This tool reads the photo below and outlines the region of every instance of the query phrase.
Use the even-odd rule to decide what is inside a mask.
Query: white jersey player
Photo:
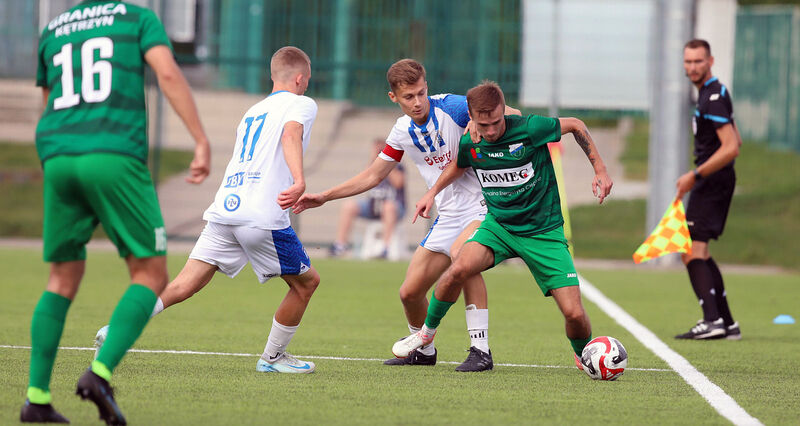
[[[424,67],[418,61],[403,59],[392,65],[386,74],[391,90],[388,94],[391,100],[399,105],[405,115],[397,120],[380,155],[368,168],[341,184],[320,193],[303,195],[295,205],[294,212],[299,213],[308,208],[318,207],[328,201],[355,195],[371,189],[387,176],[405,154],[409,154],[429,187],[435,182],[447,164],[456,158],[458,142],[469,120],[465,96],[439,95],[429,97]],[[426,293],[448,266],[467,237],[476,229],[486,212],[479,184],[474,176],[467,174],[449,191],[436,198],[439,215],[412,257],[400,293],[410,331],[414,332],[422,327],[427,311],[428,304]],[[470,355],[456,370],[461,371],[484,371],[493,367],[488,345],[488,314],[485,284],[481,276],[477,276],[464,286],[467,324],[471,340]],[[436,363],[436,349],[431,345],[415,350],[407,358],[386,360],[386,365],[432,365]],[[510,108],[509,113],[520,113]]]
[[[233,278],[250,261],[260,283],[279,275],[289,286],[289,290],[276,312],[265,349],[255,368],[260,372],[309,373],[314,371],[315,363],[298,360],[285,351],[298,326],[309,301],[319,283],[320,279],[290,224],[288,208],[296,202],[305,190],[302,155],[309,142],[310,133],[317,111],[316,102],[304,95],[311,75],[309,57],[297,47],[286,46],[280,49],[273,56],[270,63],[273,92],[248,110],[237,127],[234,151],[214,201],[203,216],[207,223],[181,272],[166,288],[158,299],[153,315],[190,297],[205,286],[218,270]],[[96,336],[96,345],[101,345],[105,337],[104,327]]]

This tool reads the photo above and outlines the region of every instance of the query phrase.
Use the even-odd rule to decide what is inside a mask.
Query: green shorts
[[[519,257],[525,262],[545,296],[551,296],[550,291],[557,288],[580,285],[572,258],[568,250],[568,244],[563,233],[563,226],[544,233],[526,237],[512,234],[495,221],[494,217],[489,213],[479,227],[468,241],[474,241],[491,249],[494,253],[494,266],[507,259],[515,257]]]
[[[56,262],[86,260],[85,247],[98,223],[102,224],[107,235],[115,245],[121,257],[133,256],[140,258],[166,255],[166,234],[154,187],[147,167],[139,160],[125,155],[105,153],[92,153],[79,155],[60,155],[46,160],[44,164],[44,226],[43,237],[45,262]]]

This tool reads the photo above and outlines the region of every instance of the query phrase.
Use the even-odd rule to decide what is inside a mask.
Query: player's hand
[[[296,182],[285,190],[280,193],[278,197],[277,201],[281,209],[287,209],[292,207],[299,199],[302,195],[305,190],[305,182]]]
[[[326,202],[322,194],[317,193],[315,194],[307,194],[302,195],[293,206],[293,213],[298,214],[308,209],[318,207],[322,205]]]
[[[476,125],[474,121],[470,120],[467,124],[464,131],[463,135],[469,134],[471,139],[473,143],[479,143],[481,138],[477,131],[477,129]]]
[[[605,170],[599,173],[596,173],[592,183],[592,187],[593,193],[599,200],[599,204],[602,204],[604,200],[610,193],[613,184],[612,180]]]
[[[190,164],[189,175],[185,178],[186,182],[194,184],[201,184],[210,173],[210,147],[207,141],[196,145],[193,159]]]
[[[676,183],[677,192],[676,199],[682,199],[684,195],[692,189],[694,185],[696,180],[693,171],[689,171],[681,176]]]
[[[415,223],[417,217],[429,218],[430,213],[434,200],[434,196],[429,193],[427,193],[416,203],[415,208],[416,208],[414,217],[412,219],[412,224]]]

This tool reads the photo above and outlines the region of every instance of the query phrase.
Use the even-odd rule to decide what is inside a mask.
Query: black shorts
[[[711,239],[717,239],[722,233],[725,225],[735,186],[736,178],[733,167],[726,167],[701,180],[695,186],[691,191],[686,212],[686,216],[691,238],[695,241],[707,242]]]

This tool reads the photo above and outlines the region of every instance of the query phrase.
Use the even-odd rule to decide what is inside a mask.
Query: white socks
[[[488,336],[488,332],[489,318],[488,309],[478,309],[475,304],[471,304],[466,307],[466,323],[471,341],[471,345],[486,353],[489,353]]]
[[[165,309],[162,299],[159,297],[157,300],[150,317],[151,318],[155,316],[161,312]]]
[[[261,358],[268,362],[274,362],[285,350],[299,326],[286,326],[278,323],[273,316],[273,324],[269,335],[268,340]]]
[[[423,355],[430,356],[434,355],[436,353],[434,343],[432,342],[428,345],[426,345],[418,349]],[[408,323],[408,328],[411,333],[412,334],[416,333],[421,330],[421,328],[415,327]]]

